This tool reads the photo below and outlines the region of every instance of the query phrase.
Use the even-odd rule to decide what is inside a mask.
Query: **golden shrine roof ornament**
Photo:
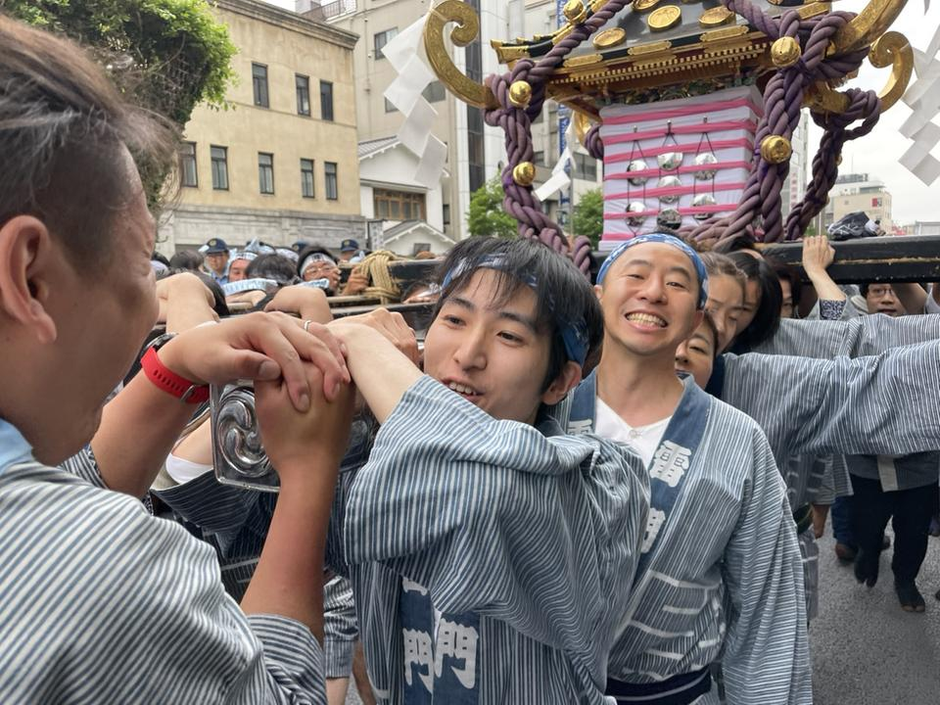
[[[554,33],[490,43],[509,72],[479,84],[461,74],[450,59],[445,43],[446,25],[457,24],[449,37],[460,47],[476,39],[479,22],[473,8],[457,0],[446,0],[431,10],[424,32],[426,55],[441,81],[462,101],[483,108],[487,123],[506,128],[509,161],[503,176],[507,210],[520,218],[520,235],[536,236],[546,228],[556,233],[542,238],[560,250],[570,249],[554,223],[527,215],[536,204],[531,197],[531,188],[512,181],[512,168],[531,159],[531,145],[520,139],[548,96],[575,110],[579,138],[593,156],[604,158],[604,139],[600,134],[601,114],[613,115],[612,106],[649,106],[671,100],[713,95],[742,86],[757,86],[761,93],[750,142],[756,144],[742,201],[735,214],[721,219],[709,218],[686,236],[707,240],[734,235],[760,221],[757,235],[768,241],[798,237],[822,205],[836,175],[836,160],[844,142],[869,132],[882,112],[890,108],[904,93],[913,72],[913,50],[904,36],[889,30],[907,0],[872,0],[859,15],[832,11],[830,3],[789,0],[632,0],[569,0],[563,9],[567,22]],[[789,166],[789,153],[779,145],[788,144],[799,117],[799,106],[807,106],[826,133],[820,148],[824,163],[814,173],[807,197],[784,227],[779,212],[779,184],[769,179],[783,180]],[[891,69],[884,89],[877,95],[856,89],[838,90],[867,58],[875,67]],[[507,86],[521,80],[531,85],[531,98],[524,104],[510,102]],[[616,122],[631,123],[631,112],[619,112]],[[768,189],[777,191],[776,203],[766,204]],[[636,221],[636,199],[631,200],[631,220]],[[776,150],[760,149],[761,143],[777,145]],[[607,130],[607,142],[628,139],[622,135],[615,140]],[[660,126],[671,139],[673,126]]]

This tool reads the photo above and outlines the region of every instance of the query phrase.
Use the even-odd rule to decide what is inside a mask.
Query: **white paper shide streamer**
[[[575,120],[571,120],[566,131],[566,146],[552,170],[550,177],[540,186],[533,192],[535,196],[540,202],[544,202],[548,198],[560,190],[569,186],[570,182],[570,178],[565,168],[569,163],[571,159],[571,145],[575,139],[573,127]]]
[[[427,19],[425,15],[391,40],[382,49],[383,54],[398,75],[383,94],[406,118],[396,135],[402,144],[420,159],[414,181],[428,188],[435,188],[439,182],[446,159],[446,145],[430,133],[437,112],[423,96],[422,92],[434,79],[434,75],[420,56],[419,49]]]
[[[931,185],[940,175],[940,161],[929,153],[940,141],[940,127],[933,123],[932,119],[940,110],[940,61],[936,59],[940,46],[940,27],[938,27],[925,53],[914,49],[916,81],[907,89],[902,100],[914,111],[899,129],[903,136],[915,142],[900,158],[899,162],[927,185]]]

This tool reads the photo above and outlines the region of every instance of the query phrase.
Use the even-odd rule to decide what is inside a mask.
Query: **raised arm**
[[[833,360],[814,360],[800,357],[751,354],[726,357],[725,380],[722,399],[752,417],[766,433],[776,458],[781,461],[794,455],[836,453],[840,454],[903,455],[940,448],[940,412],[936,398],[940,389],[940,341],[897,348],[877,356],[858,358],[839,357]]]

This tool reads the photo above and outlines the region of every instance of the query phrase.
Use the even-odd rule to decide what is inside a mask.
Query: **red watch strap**
[[[176,374],[163,365],[154,347],[150,347],[145,353],[141,360],[141,366],[147,377],[154,385],[171,395],[189,404],[196,404],[204,402],[209,399],[209,386],[196,384]]]

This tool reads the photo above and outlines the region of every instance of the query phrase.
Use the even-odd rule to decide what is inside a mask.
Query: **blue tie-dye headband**
[[[582,320],[574,322],[563,322],[558,325],[568,359],[583,366],[588,352],[589,344],[586,321]],[[491,269],[501,271],[506,271],[505,257],[499,254],[489,254],[474,260],[466,258],[459,262],[445,274],[441,286],[442,291],[446,291],[452,280],[470,270],[483,269]],[[519,279],[538,293],[537,280],[533,275],[525,275]],[[541,292],[546,295],[551,296],[551,292]]]
[[[634,246],[646,243],[661,243],[670,245],[680,250],[689,257],[693,264],[699,281],[700,291],[697,308],[704,308],[708,295],[708,276],[705,266],[698,253],[686,243],[680,239],[664,233],[648,233],[623,242],[610,253],[599,269],[596,281],[598,285],[602,284],[608,271],[614,263],[625,251]]]

